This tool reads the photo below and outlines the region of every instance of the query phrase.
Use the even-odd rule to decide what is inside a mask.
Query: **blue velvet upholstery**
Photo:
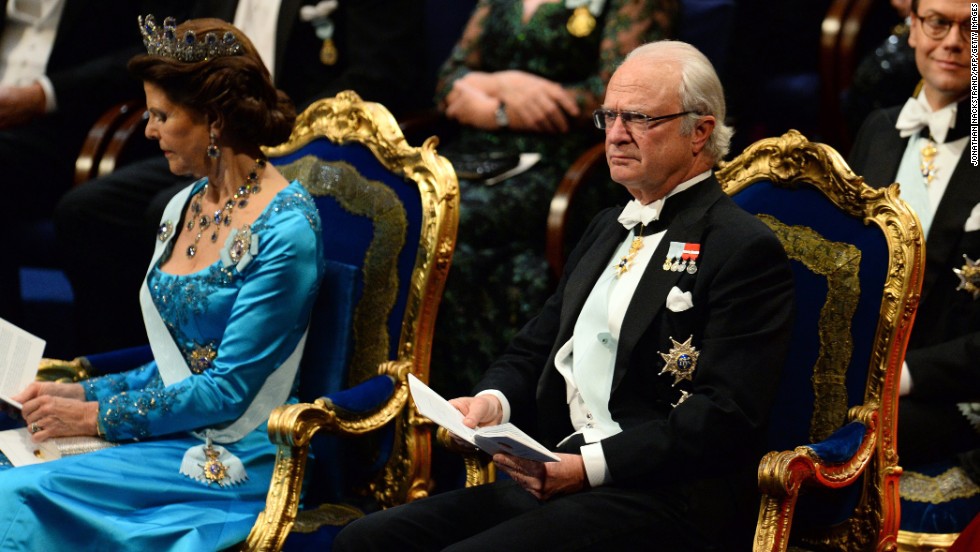
[[[898,526],[898,474],[895,432],[897,421],[897,380],[915,311],[924,262],[924,240],[915,214],[898,196],[897,186],[875,191],[852,173],[838,153],[826,145],[810,142],[794,130],[780,137],[760,140],[717,171],[719,181],[738,204],[767,223],[782,242],[790,259],[796,291],[797,312],[789,350],[767,432],[770,451],[760,462],[759,483],[763,494],[754,550],[786,550],[791,542],[804,548],[861,550],[884,549],[895,543]]]
[[[927,534],[950,534],[962,532],[973,519],[980,510],[980,494],[965,495],[948,483],[937,485],[943,496],[934,496],[932,501],[922,500],[910,500],[903,496],[901,502],[902,513],[900,527],[902,531]],[[915,474],[930,478],[935,478],[949,475],[950,470],[958,469],[952,461],[944,461],[932,465],[916,467]],[[976,485],[964,479],[965,474],[960,471],[960,480],[975,491]],[[908,485],[911,472],[906,471],[902,481],[902,485]],[[903,486],[903,495],[907,494]]]
[[[430,487],[430,429],[409,404],[407,374],[411,372],[426,382],[434,321],[454,247],[458,212],[458,185],[450,164],[434,152],[435,140],[428,140],[420,147],[409,147],[391,114],[381,105],[363,101],[350,90],[313,104],[299,116],[289,141],[267,151],[270,160],[289,179],[300,179],[314,197],[321,218],[324,253],[330,265],[315,308],[300,374],[299,403],[280,407],[269,418],[269,436],[280,448],[266,505],[242,549],[247,550],[327,550],[340,527],[365,512],[426,496]]]

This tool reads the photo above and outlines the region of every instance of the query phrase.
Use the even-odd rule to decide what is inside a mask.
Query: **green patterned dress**
[[[568,134],[553,134],[461,128],[458,138],[441,146],[439,151],[451,159],[461,153],[507,152],[514,153],[540,152],[541,160],[528,171],[489,187],[481,181],[460,180],[461,200],[458,242],[438,320],[433,349],[434,385],[452,396],[467,394],[472,383],[505,348],[512,336],[541,308],[551,290],[544,253],[546,215],[552,195],[567,167],[588,147],[603,140],[603,133],[591,124],[591,112],[601,104],[607,82],[626,54],[638,45],[671,36],[678,10],[677,0],[606,0],[593,31],[586,37],[575,37],[565,28],[572,11],[562,2],[542,4],[527,22],[522,21],[523,0],[480,0],[461,38],[441,70],[436,100],[440,104],[457,80],[471,71],[523,70],[559,83],[574,93],[581,112]]]

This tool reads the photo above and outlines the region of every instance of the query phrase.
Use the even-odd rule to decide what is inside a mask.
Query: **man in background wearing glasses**
[[[368,516],[348,526],[335,540],[334,550],[435,550],[455,545],[451,550],[749,550],[758,503],[755,480],[770,405],[788,344],[794,306],[792,278],[783,248],[764,224],[735,205],[722,191],[710,168],[727,153],[731,129],[725,126],[724,93],[713,67],[701,53],[686,43],[665,41],[640,46],[614,73],[594,122],[604,133],[611,176],[636,198],[625,207],[600,212],[570,257],[557,291],[490,368],[471,396],[451,400],[470,428],[512,422],[558,454],[560,461],[544,463],[497,453],[493,462],[511,478],[487,485],[444,493]]]
[[[980,404],[971,403],[980,399],[980,268],[980,169],[970,163],[971,148],[978,147],[970,139],[970,52],[971,40],[970,3],[966,0],[914,0],[911,4],[911,26],[909,39],[922,80],[918,92],[903,105],[871,113],[861,128],[849,160],[853,170],[874,187],[900,182],[902,196],[916,211],[926,237],[926,269],[919,307],[901,377],[898,440],[901,465],[906,469],[902,486],[903,504],[910,500],[929,505],[935,499],[912,492],[920,486],[907,485],[909,471],[949,462],[963,452],[974,451],[956,458],[949,476],[958,481],[957,487],[968,495],[980,493],[976,483],[980,482]],[[961,528],[935,526],[930,532],[955,533]],[[902,527],[911,520],[903,506]],[[964,470],[974,483],[962,477]],[[954,494],[947,485],[947,498]]]

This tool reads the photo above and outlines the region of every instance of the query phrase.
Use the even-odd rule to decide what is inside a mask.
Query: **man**
[[[16,320],[20,314],[17,268],[25,258],[32,256],[31,232],[36,221],[50,217],[56,201],[70,186],[75,161],[87,131],[103,111],[114,104],[139,93],[139,85],[125,71],[128,58],[139,51],[139,36],[132,24],[141,10],[170,3],[147,0],[138,2],[123,0],[95,2],[80,0],[0,0],[0,164],[5,168],[5,181],[0,209],[0,231],[7,245],[0,261],[0,317]]]
[[[396,112],[419,106],[418,94],[424,74],[418,65],[423,58],[422,11],[413,0],[373,0],[305,2],[301,0],[214,0],[194,3],[190,17],[218,17],[235,23],[255,42],[279,87],[288,93],[300,111],[315,100],[352,88],[366,100],[380,102]],[[136,296],[153,248],[155,230],[164,206],[173,194],[190,181],[170,173],[165,158],[157,155],[147,160],[125,166],[106,176],[74,189],[61,200],[55,213],[56,231],[63,263],[75,293],[76,339],[82,352],[98,352],[147,342]],[[161,23],[165,14],[155,14]]]
[[[731,130],[724,125],[724,95],[718,78],[706,57],[686,43],[663,41],[639,46],[615,72],[594,121],[606,131],[606,154],[612,177],[636,198],[623,209],[607,209],[597,216],[572,254],[558,288],[539,315],[524,328],[476,386],[477,395],[452,400],[470,428],[511,421],[557,452],[561,462],[539,463],[504,454],[494,455],[495,464],[511,478],[484,486],[448,492],[362,518],[339,533],[335,550],[628,550],[724,550],[749,549],[758,505],[755,480],[768,414],[787,347],[794,306],[792,280],[784,250],[766,226],[734,204],[721,190],[710,169],[727,151]]]
[[[980,170],[970,162],[970,125],[969,93],[970,75],[970,3],[966,0],[920,0],[912,2],[909,40],[922,81],[921,91],[903,106],[873,112],[861,128],[849,160],[852,169],[874,187],[900,182],[902,196],[917,213],[926,237],[927,258],[921,298],[902,373],[898,433],[899,450],[903,466],[923,465],[952,458],[955,454],[980,447],[977,430],[980,418],[969,402],[980,400],[980,369],[977,362],[980,345],[980,280],[975,262],[980,258]]]

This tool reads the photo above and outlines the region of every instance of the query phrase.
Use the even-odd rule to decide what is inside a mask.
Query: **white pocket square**
[[[965,223],[964,228],[965,232],[980,230],[980,204],[976,204],[973,208],[968,218]]]
[[[666,305],[667,309],[673,312],[679,312],[687,310],[693,307],[693,304],[691,292],[682,292],[678,287],[674,286],[670,291],[666,299]]]

